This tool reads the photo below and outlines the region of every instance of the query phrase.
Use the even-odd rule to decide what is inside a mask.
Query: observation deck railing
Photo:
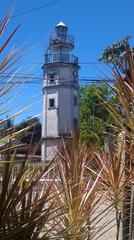
[[[65,53],[55,53],[53,54],[46,54],[45,57],[45,62],[46,64],[51,63],[56,63],[58,62],[63,63],[61,62],[66,63],[72,63],[78,65],[78,58],[75,56],[71,54]]]
[[[74,39],[72,35],[67,33],[68,34],[64,34],[60,33],[60,34],[58,37],[56,33],[54,33],[50,35],[49,39],[49,43],[50,45],[57,44],[68,44],[74,46]]]

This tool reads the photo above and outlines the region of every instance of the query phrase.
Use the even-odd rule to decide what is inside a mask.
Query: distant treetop
[[[119,41],[105,48],[104,52],[101,55],[99,59],[99,61],[102,61],[107,64],[111,63],[114,64],[118,64],[118,62],[119,60],[121,64],[125,64],[126,58],[126,50],[130,48],[131,49],[134,51],[134,49],[130,47],[129,41],[130,37],[130,36],[128,36]]]

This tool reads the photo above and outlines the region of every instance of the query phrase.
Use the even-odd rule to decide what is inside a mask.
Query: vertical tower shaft
[[[78,68],[79,70],[78,62],[78,58],[71,54],[74,47],[74,41],[72,36],[68,33],[68,29],[62,21],[55,28],[54,33],[50,35],[49,41],[49,45],[45,55],[45,63],[43,67],[44,78],[43,95],[43,115],[42,138],[42,160],[51,160],[58,149],[61,142],[61,137],[67,138],[71,138],[73,131],[79,131],[79,101],[78,78]]]

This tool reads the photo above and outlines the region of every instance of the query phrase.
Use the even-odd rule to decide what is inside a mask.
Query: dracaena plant
[[[134,55],[132,50],[127,48],[126,53],[127,68],[124,68],[119,59],[118,62],[118,66],[119,64],[122,71],[121,71],[117,68],[119,67],[115,65],[113,69],[112,68],[113,76],[115,79],[115,84],[112,86],[113,92],[117,97],[119,105],[115,107],[105,102],[104,104],[105,106],[108,110],[117,123],[119,127],[119,131],[124,130],[127,137],[131,139],[131,143],[133,141],[134,137]],[[120,112],[116,110],[118,110],[118,108],[120,108]]]
[[[111,208],[110,204],[106,209],[105,207],[99,211],[98,208],[103,205],[104,201],[104,195],[99,191],[100,185],[99,179],[101,174],[101,170],[98,174],[90,170],[91,162],[93,158],[94,153],[91,146],[87,147],[84,143],[80,148],[75,137],[71,142],[67,143],[63,141],[62,149],[57,154],[55,160],[57,164],[55,169],[56,175],[56,181],[54,181],[54,190],[57,194],[56,198],[57,204],[62,207],[59,211],[60,217],[55,220],[55,226],[53,230],[53,235],[62,237],[65,239],[75,240],[78,239],[98,239],[100,235],[104,232],[108,230],[109,223],[110,225],[112,220],[105,220],[105,216]],[[59,196],[59,190],[61,193]],[[101,220],[104,219],[104,221]]]
[[[50,169],[51,163],[47,166],[41,166],[35,165],[34,169],[32,169],[30,164],[32,157],[36,152],[38,146],[35,147],[30,154],[26,154],[22,162],[16,163],[15,157],[17,146],[12,146],[12,140],[16,138],[20,134],[28,129],[30,127],[16,131],[14,129],[11,125],[7,124],[6,128],[2,134],[0,134],[0,144],[5,144],[4,147],[0,148],[0,152],[2,157],[0,161],[0,239],[5,240],[19,240],[23,239],[28,240],[46,239],[51,228],[51,224],[49,225],[53,218],[55,212],[57,208],[57,204],[54,200],[54,195],[52,191],[53,180],[49,181],[47,175]],[[17,81],[14,81],[14,77],[19,68],[15,67],[18,61],[25,53],[20,53],[21,48],[15,48],[8,51],[8,45],[18,30],[19,26],[10,34],[4,42],[3,35],[8,25],[10,18],[10,12],[0,21],[0,36],[3,41],[0,47],[0,79],[1,77],[0,98],[1,102],[0,109],[0,116],[7,114],[8,110],[6,108],[14,98],[14,92],[11,92],[19,85],[16,85]],[[13,119],[19,114],[31,106],[25,108],[7,118],[0,121],[1,131],[3,128],[4,124]],[[50,229],[48,231],[48,224]],[[16,105],[20,106],[21,104]]]
[[[46,239],[51,228],[50,222],[54,219],[54,214],[57,208],[57,204],[54,200],[54,194],[52,194],[52,187],[53,183],[52,179],[48,184],[48,174],[50,167],[48,166],[44,167],[35,165],[35,168],[30,170],[28,164],[28,160],[23,161],[17,166],[14,161],[10,159],[10,154],[7,148],[6,153],[7,159],[5,159],[5,162],[0,164],[1,176],[1,182],[0,203],[1,207],[0,212],[0,239],[13,240],[23,239],[30,240],[38,239],[39,235],[41,239]],[[48,224],[49,226],[49,232],[48,229]]]
[[[11,105],[15,98],[19,98],[20,88],[18,84],[17,84],[21,79],[21,77],[16,78],[16,73],[18,73],[20,69],[19,62],[19,60],[30,50],[23,52],[25,51],[21,51],[23,47],[15,47],[13,48],[9,47],[12,41],[20,26],[20,23],[6,38],[6,31],[9,25],[11,15],[11,11],[9,11],[0,21],[0,36],[1,40],[0,51],[0,101],[0,142],[1,143],[7,142],[7,140],[12,139],[16,137],[23,132],[24,132],[24,129],[19,131],[14,131],[11,125],[9,126],[8,127],[8,122],[13,121],[18,115],[27,110],[32,106],[30,104],[26,107],[22,107],[19,111],[15,111],[15,108],[19,108],[17,107],[23,106],[24,103],[28,101],[28,99],[22,102],[16,101],[17,103],[16,105],[12,106]],[[14,111],[14,114],[11,114],[11,111]],[[25,75],[27,73],[24,73],[24,77]],[[9,115],[11,116],[6,116]],[[25,131],[27,130],[26,128]]]
[[[112,116],[117,124],[119,133],[122,138],[122,142],[125,142],[123,149],[124,154],[122,156],[121,160],[125,167],[124,172],[125,178],[129,178],[130,172],[134,172],[133,166],[134,138],[134,58],[133,49],[128,46],[125,50],[125,59],[126,63],[125,67],[121,63],[120,59],[116,59],[116,63],[113,63],[114,67],[112,68],[112,72],[115,79],[115,84],[112,86],[113,92],[116,95],[120,111],[117,111],[117,106],[112,106],[108,103],[103,103]],[[129,185],[125,187],[123,193],[124,197],[123,208],[123,238],[124,240],[132,238],[133,232],[132,227],[134,223],[133,218],[134,211],[133,206],[133,174]],[[119,158],[117,162],[119,162]]]
[[[118,240],[120,236],[121,230],[121,225],[123,218],[123,204],[126,198],[124,194],[124,190],[128,187],[130,186],[133,175],[133,172],[128,169],[127,168],[125,164],[123,163],[122,158],[124,151],[123,146],[120,150],[118,149],[113,152],[110,152],[106,154],[105,152],[99,153],[96,154],[96,159],[98,163],[98,168],[102,169],[101,180],[102,191],[109,193],[106,196],[106,200],[108,203],[113,205],[115,213],[116,225],[117,230],[116,231],[116,239]],[[126,176],[126,172],[127,170],[128,174]]]

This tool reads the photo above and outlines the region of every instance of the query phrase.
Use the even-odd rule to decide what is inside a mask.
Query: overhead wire
[[[41,6],[33,8],[23,12],[13,15],[11,18],[13,18],[25,15],[39,10],[45,8],[49,7],[50,6],[58,3],[59,2],[64,1],[62,0],[55,0],[53,1],[49,2],[51,3],[41,5]]]
[[[44,4],[42,5],[28,10],[14,15],[11,17],[13,18],[28,14],[41,9],[44,8],[45,8],[58,3],[59,2],[64,1],[62,0],[54,0],[47,4]],[[36,76],[32,76],[32,80],[33,78],[34,80],[35,81],[24,81],[26,82],[19,81],[16,83],[30,83],[28,84],[35,83],[39,83],[44,82],[46,81],[42,78],[44,77]],[[90,78],[88,79],[83,78],[79,79],[80,81],[81,82],[97,82],[101,81],[101,82],[104,80],[98,79],[94,79]],[[81,65],[96,64],[100,64],[102,63],[98,61],[94,61],[88,62],[88,61],[86,62],[82,62],[78,63]],[[30,63],[22,63],[25,64],[36,64],[43,65],[43,63],[39,62],[32,62]],[[25,77],[23,76],[22,78],[20,75],[19,78],[24,79],[30,78],[29,76]],[[113,82],[113,80],[108,80],[110,83],[110,81]],[[0,77],[4,77],[6,76],[2,76]],[[8,84],[12,83],[14,82],[11,82]],[[37,79],[36,82],[35,79],[36,79]],[[17,77],[18,77],[18,76],[14,76]],[[2,84],[1,82],[0,84]]]
[[[41,9],[44,8],[45,8],[58,3],[59,2],[64,1],[62,0],[54,0],[47,4],[44,4],[42,5],[28,10],[14,15],[11,17],[13,18],[28,14]],[[32,76],[32,79],[34,79],[34,81],[24,81],[26,82],[19,81],[16,83],[30,83],[28,84],[35,83],[39,83],[44,82],[46,81],[42,78],[44,77],[36,76]],[[102,80],[100,79],[92,79],[90,78],[85,80],[84,77],[83,79],[79,79],[80,82],[97,82],[101,81],[102,83]],[[96,64],[102,64],[98,61],[92,61],[90,62],[82,62],[78,63],[81,65]],[[43,65],[43,63],[39,62],[32,62],[30,63],[22,63],[25,64],[36,64]],[[31,78],[28,76],[29,77],[24,77],[23,75],[23,77],[19,76],[19,78],[24,79]],[[12,84],[14,82],[11,82],[8,84]],[[4,77],[6,76],[2,76],[0,77]],[[112,80],[111,80],[112,82],[114,81]],[[16,77],[18,77],[17,75]],[[0,84],[2,84],[1,82]]]
[[[23,83],[29,84],[33,84],[46,83],[47,81],[43,76],[39,75],[26,75],[28,76],[21,75],[17,75],[13,77],[16,78],[14,79],[18,78],[18,81],[16,81],[16,84]],[[109,83],[113,83],[114,81],[114,79],[104,78],[106,79],[101,78],[91,77],[81,77],[78,79],[78,83],[107,83],[105,82]],[[59,79],[60,83],[67,83],[65,84],[69,83],[76,84],[74,83],[76,82],[72,82],[72,80],[64,79]],[[11,76],[7,75],[9,76],[3,75],[2,76],[1,74],[0,79],[5,79]],[[7,84],[11,84],[15,82],[14,81],[11,81]],[[3,84],[3,82],[0,83],[1,84]],[[57,81],[59,80],[57,79],[56,79]],[[6,83],[6,80],[5,81]],[[77,84],[77,81],[76,83]]]
[[[79,65],[91,65],[102,64],[104,64],[98,61],[88,61],[90,62],[86,61],[88,62],[79,62]],[[24,65],[32,65],[33,64],[42,65],[45,63],[41,62],[23,62]]]

